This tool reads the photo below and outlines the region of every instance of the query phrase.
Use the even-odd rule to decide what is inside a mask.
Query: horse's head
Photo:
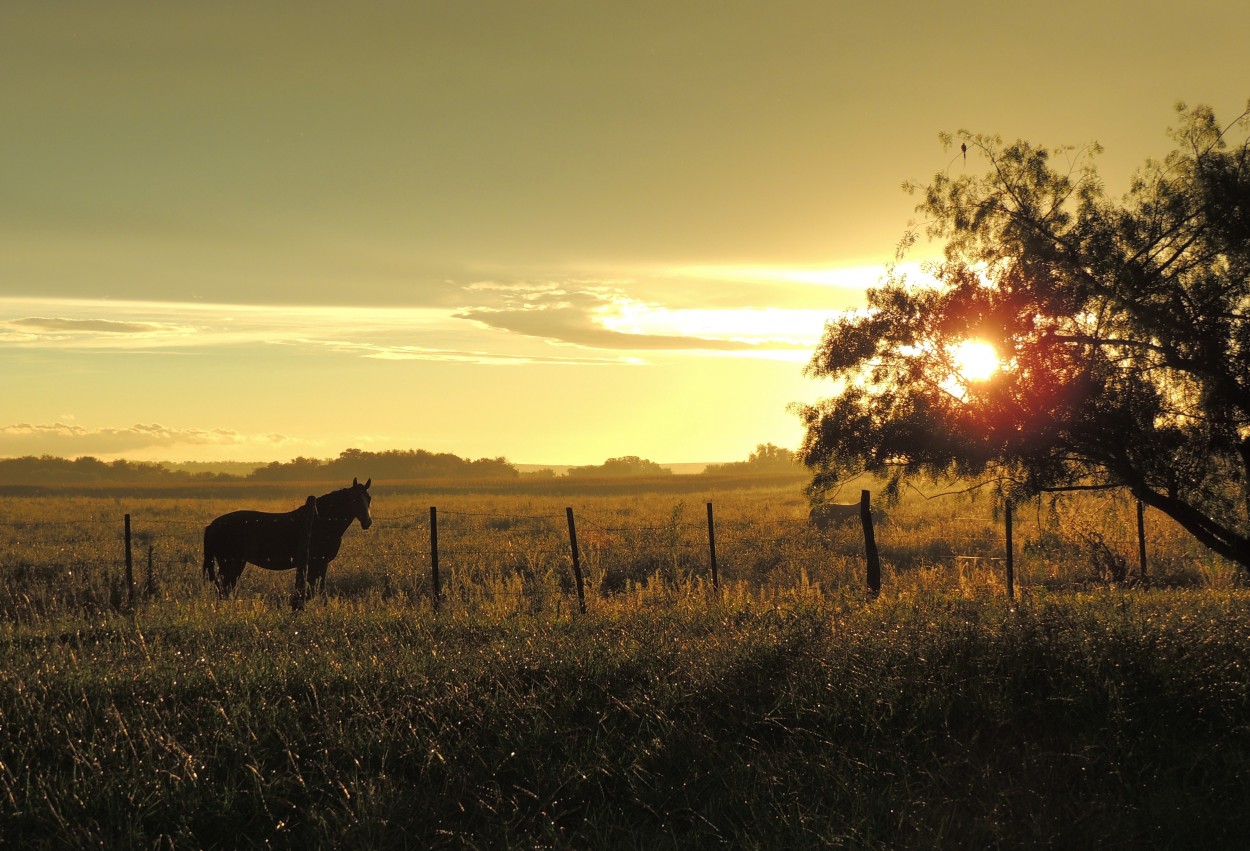
[[[371,477],[362,486],[355,477],[350,490],[351,500],[350,504],[354,519],[358,520],[362,529],[366,530],[370,528],[372,521],[370,514],[371,495],[367,492],[371,484]]]

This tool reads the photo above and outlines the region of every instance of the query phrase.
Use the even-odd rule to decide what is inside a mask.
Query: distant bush
[[[672,470],[662,466],[655,462],[635,456],[624,456],[607,460],[601,465],[575,466],[568,469],[566,475],[570,477],[620,477],[639,476],[672,475]]]
[[[713,475],[736,474],[773,474],[790,472],[801,473],[804,469],[794,452],[770,443],[756,445],[756,449],[746,461],[717,464],[710,464],[705,468],[704,473]]]

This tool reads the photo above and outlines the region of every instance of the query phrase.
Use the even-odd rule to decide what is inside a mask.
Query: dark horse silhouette
[[[369,511],[371,478],[362,485],[355,478],[351,486],[317,497],[310,496],[301,508],[283,514],[245,510],[231,512],[215,519],[205,528],[203,573],[223,598],[230,594],[248,562],[270,570],[296,569],[292,607],[301,608],[309,590],[324,590],[324,579],[329,562],[337,556],[343,535],[354,519],[366,530],[373,524]]]

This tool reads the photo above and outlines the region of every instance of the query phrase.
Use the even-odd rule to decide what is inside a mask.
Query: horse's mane
[[[355,518],[355,513],[349,510],[347,499],[354,486],[348,486],[323,495],[317,498],[317,509],[319,517],[326,519],[345,519],[350,520]],[[334,514],[339,509],[344,511],[343,515]]]

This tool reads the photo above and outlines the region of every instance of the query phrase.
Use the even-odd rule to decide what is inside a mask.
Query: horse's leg
[[[328,562],[320,560],[310,560],[309,567],[309,581],[311,594],[320,595],[324,602],[326,594],[325,591],[325,578],[328,566]]]
[[[215,557],[212,555],[206,555],[204,561],[202,570],[205,578],[217,591],[221,597],[221,579],[215,568]]]
[[[238,579],[244,569],[246,562],[238,559],[219,559],[219,579],[217,584],[219,595],[222,599],[228,598],[234,589]]]
[[[307,575],[308,567],[305,561],[298,561],[295,568],[295,579],[294,590],[291,601],[292,610],[302,610],[306,599],[308,595],[307,590]]]

